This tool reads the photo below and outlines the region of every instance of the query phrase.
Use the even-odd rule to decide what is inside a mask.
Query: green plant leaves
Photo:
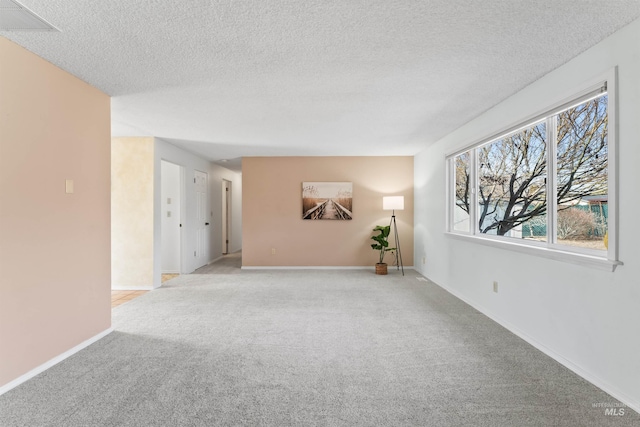
[[[380,251],[379,257],[380,261],[378,262],[382,263],[386,252],[393,251],[397,248],[389,248],[388,237],[390,233],[390,225],[384,226],[378,225],[372,230],[379,233],[379,234],[371,236],[371,239],[378,243],[371,244],[372,249]]]

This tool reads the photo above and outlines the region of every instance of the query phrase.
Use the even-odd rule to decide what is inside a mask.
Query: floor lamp
[[[392,210],[392,214],[390,224],[390,228],[392,228],[395,240],[396,254],[396,264],[398,269],[402,269],[402,274],[404,277],[404,270],[397,228],[395,213],[395,210],[404,210],[404,196],[384,196],[383,199],[383,210]]]

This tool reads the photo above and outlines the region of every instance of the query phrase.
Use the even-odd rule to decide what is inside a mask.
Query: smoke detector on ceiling
[[[12,0],[0,0],[0,31],[59,31],[59,30],[16,1]]]

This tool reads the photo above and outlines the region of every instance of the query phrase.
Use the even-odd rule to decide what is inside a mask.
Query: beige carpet
[[[241,274],[218,275],[186,274],[113,310],[113,333],[20,386],[0,397],[0,426],[80,426],[208,426],[344,426],[430,426],[517,427],[564,426],[639,426],[640,416],[626,407],[622,416],[607,415],[605,405],[619,405],[617,401],[445,291],[408,270],[405,277],[394,270],[387,276],[377,276],[371,271],[358,270],[348,271],[270,271],[243,270]]]
[[[240,251],[234,253],[225,255],[220,259],[215,262],[202,267],[194,271],[192,274],[236,274],[240,273],[242,264],[242,252]]]

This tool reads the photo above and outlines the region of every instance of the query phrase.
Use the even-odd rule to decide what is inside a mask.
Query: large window
[[[535,248],[550,248],[557,251],[611,260],[615,260],[615,252],[609,250],[611,215],[615,210],[610,195],[614,194],[610,160],[610,119],[612,115],[611,98],[607,92],[607,82],[597,86],[498,136],[489,139],[448,157],[450,177],[448,231],[455,234],[484,238],[496,242],[514,242]]]

